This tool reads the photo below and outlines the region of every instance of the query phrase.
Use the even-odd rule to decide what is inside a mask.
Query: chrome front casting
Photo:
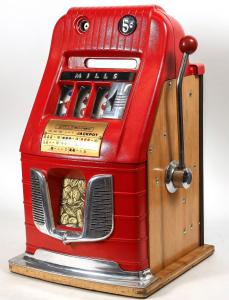
[[[14,258],[9,261],[9,264],[13,264],[46,272],[47,273],[59,274],[65,277],[76,278],[91,281],[103,283],[129,287],[144,288],[151,284],[156,279],[151,272],[149,268],[141,271],[125,271],[121,269],[118,263],[111,261],[99,259],[95,259],[66,255],[40,249],[38,249],[33,255],[31,254],[25,253]]]
[[[112,175],[106,174],[93,176],[89,181],[86,196],[86,201],[83,226],[82,232],[78,232],[69,230],[61,230],[56,228],[54,221],[49,190],[46,179],[43,173],[40,170],[30,169],[32,199],[32,209],[34,222],[37,228],[43,233],[62,241],[66,244],[76,242],[88,242],[104,240],[111,235],[114,226],[113,207],[113,180]]]

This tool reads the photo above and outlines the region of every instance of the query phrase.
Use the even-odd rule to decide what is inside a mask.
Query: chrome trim
[[[102,118],[104,118],[121,119],[124,113],[127,101],[132,87],[132,83],[120,82],[117,82],[113,83],[110,90],[109,91],[109,98],[107,99],[107,103],[106,108],[102,116]],[[111,101],[114,96],[116,98],[112,104]]]
[[[178,119],[178,131],[179,151],[179,169],[183,169],[185,168],[184,145],[184,135],[183,116],[183,99],[182,90],[183,80],[189,56],[189,54],[188,53],[184,53],[182,59],[178,75],[176,89],[177,99]]]
[[[112,234],[114,227],[113,204],[113,184],[112,175],[106,175],[102,174],[94,176],[89,180],[87,189],[86,204],[84,216],[84,225],[82,234],[80,241],[86,242],[95,241],[99,241],[103,240],[107,238]],[[79,240],[73,236],[68,235],[67,243],[73,242],[77,242]],[[94,195],[96,193],[95,189],[99,189],[97,193],[101,194],[95,198]],[[101,218],[105,217],[105,223],[101,224]],[[95,213],[97,217],[96,221],[93,218],[93,213]],[[97,186],[99,181],[103,181],[101,187],[101,182],[99,187]],[[106,194],[105,198],[101,193],[103,190]],[[101,235],[101,229],[105,233]],[[92,225],[94,220],[96,224]],[[97,233],[97,237],[93,236]],[[100,230],[97,229],[100,227]],[[107,202],[107,198],[109,198]]]
[[[168,191],[168,192],[173,193],[175,193],[177,189],[174,185],[173,182],[173,174],[175,170],[178,166],[178,162],[174,161],[171,161],[167,167],[165,173],[165,181],[166,187]]]
[[[167,190],[171,193],[175,193],[177,189],[173,182],[173,176],[177,169],[178,170],[180,171],[179,164],[177,161],[171,161],[169,165],[167,167],[165,173],[165,182]],[[183,188],[187,189],[189,188],[192,181],[192,172],[189,168],[185,168],[181,170],[182,172],[183,170],[183,178],[181,184]]]
[[[173,161],[170,162],[166,169],[165,178],[165,183],[167,190],[171,193],[175,193],[177,189],[173,182],[173,175],[176,170],[179,170],[183,172],[183,177],[182,181],[179,186],[186,189],[190,186],[192,179],[192,174],[191,170],[185,167],[185,155],[184,140],[183,107],[183,97],[182,93],[183,81],[187,64],[188,63],[189,53],[184,51],[177,79],[176,87],[177,107],[177,112],[178,134],[178,140],[179,158],[179,162]]]
[[[183,186],[183,188],[188,189],[190,187],[192,180],[192,173],[191,169],[187,168],[186,168],[182,171],[184,172],[182,184]]]
[[[32,209],[34,222],[37,229],[44,233],[48,235],[52,235],[54,238],[55,232],[55,228],[54,224],[52,211],[49,191],[45,176],[44,176],[42,172],[37,170],[31,169],[30,172],[31,183],[32,203]],[[61,239],[61,238],[58,233],[55,237],[56,238]]]
[[[109,284],[129,287],[144,288],[151,284],[156,279],[149,269],[134,272],[132,271],[125,271],[121,269],[118,263],[106,260],[71,256],[57,253],[40,249],[37,249],[33,256],[32,254],[25,253],[9,260],[9,264],[14,264],[38,270],[68,277]]]
[[[66,244],[76,242],[94,242],[103,240],[110,236],[113,231],[114,226],[113,203],[113,177],[109,174],[103,174],[94,176],[89,180],[88,184],[86,200],[83,231],[79,232],[68,230],[60,230],[55,227],[51,205],[50,193],[46,179],[43,173],[40,170],[30,169],[31,179],[32,205],[33,218],[35,225],[39,231],[52,237],[62,241]],[[100,215],[98,209],[95,204],[98,200],[93,195],[95,194],[96,186],[100,182],[100,192],[105,188],[106,198],[104,196],[101,203]],[[105,215],[104,230],[98,230],[98,226],[101,228],[99,221]],[[98,216],[98,221],[89,217],[89,213],[90,211],[93,218],[93,212],[96,212],[96,216]],[[104,210],[108,208],[108,213]],[[108,214],[110,218],[106,218]],[[96,231],[96,235],[94,231]]]

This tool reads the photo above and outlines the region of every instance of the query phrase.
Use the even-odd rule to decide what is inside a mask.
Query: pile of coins
[[[64,178],[63,185],[61,204],[60,215],[60,225],[62,225],[77,228],[82,228],[83,226],[84,210],[84,204],[86,189],[86,184],[85,180],[79,179]]]

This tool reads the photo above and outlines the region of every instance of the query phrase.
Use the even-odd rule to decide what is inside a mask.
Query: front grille
[[[113,193],[112,180],[112,176],[108,175],[101,175],[94,177],[90,184],[88,189],[86,210],[85,212],[87,221],[85,227],[84,234],[91,238],[98,238],[103,237],[111,233],[113,228]]]
[[[106,239],[112,232],[113,228],[113,196],[112,175],[96,175],[89,180],[87,190],[87,196],[85,208],[84,220],[82,220],[83,224],[83,230],[82,232],[67,230],[60,230],[55,227],[55,223],[53,217],[52,208],[48,185],[44,174],[40,170],[31,169],[30,172],[31,185],[32,201],[32,210],[34,222],[38,230],[45,234],[62,241],[67,244],[67,243],[88,241],[93,241]],[[54,201],[59,201],[59,199],[55,199]]]
[[[45,224],[45,220],[43,202],[43,198],[42,187],[41,187],[38,175],[35,170],[30,170],[31,189],[32,195],[32,209],[33,217],[35,224],[39,225],[43,225]]]

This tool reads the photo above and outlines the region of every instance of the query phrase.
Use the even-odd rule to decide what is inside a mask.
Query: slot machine
[[[197,40],[191,36],[185,36],[182,27],[159,6],[72,8],[57,22],[53,34],[49,58],[21,144],[21,154],[26,234],[26,252],[9,261],[10,271],[49,281],[92,290],[142,298],[148,296],[215,252],[213,246],[204,244],[203,199],[203,83],[204,65],[189,63],[189,56],[197,49]]]

